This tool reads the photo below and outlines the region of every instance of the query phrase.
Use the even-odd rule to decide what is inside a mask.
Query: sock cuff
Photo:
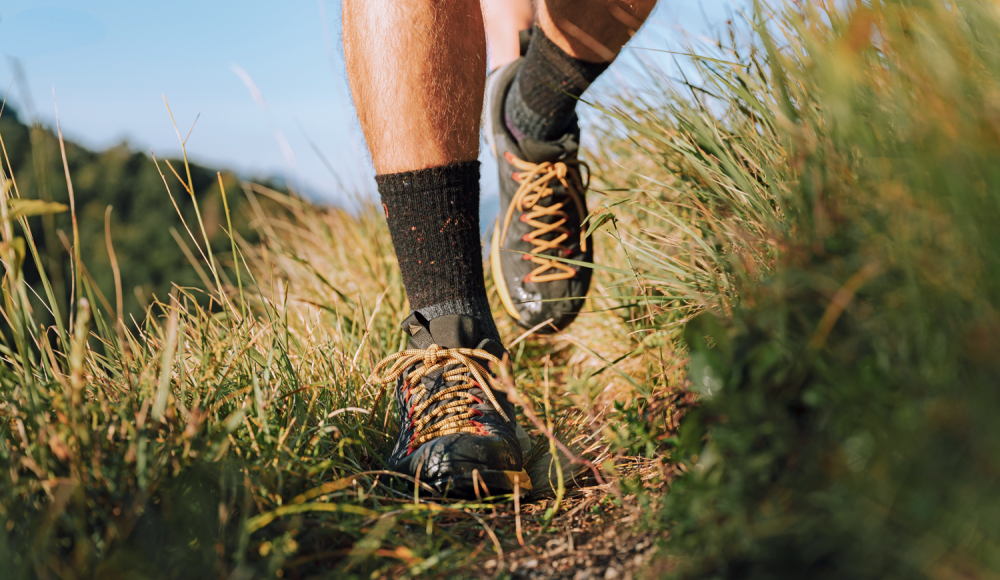
[[[459,197],[464,200],[472,199],[478,204],[478,193],[480,174],[480,162],[476,160],[412,171],[376,175],[375,179],[383,203],[392,202],[404,197],[409,198],[418,194],[424,196]]]
[[[432,320],[441,316],[458,314],[471,316],[479,322],[479,330],[484,336],[502,344],[501,338],[494,322],[489,302],[485,292],[468,295],[460,298],[426,306],[419,309],[419,313],[428,320]]]

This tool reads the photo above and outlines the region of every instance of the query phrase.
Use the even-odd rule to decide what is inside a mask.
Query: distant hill
[[[68,164],[74,188],[79,226],[82,259],[97,286],[113,305],[115,298],[115,284],[105,237],[105,212],[110,205],[112,241],[121,272],[125,318],[132,316],[138,321],[154,295],[165,301],[172,283],[187,286],[202,286],[199,277],[170,231],[172,226],[182,236],[192,252],[197,253],[168,194],[162,178],[149,154],[135,151],[123,144],[103,151],[93,151],[65,140]],[[57,135],[47,127],[26,125],[8,104],[0,117],[0,131],[9,161],[4,160],[3,167],[8,175],[13,174],[22,198],[50,200],[70,204]],[[59,232],[71,243],[72,229],[69,211],[58,215],[32,218],[32,232],[57,291],[67,305],[71,278],[69,255]],[[226,220],[216,170],[192,163],[191,175],[208,236],[216,254],[229,250],[230,241],[224,230]],[[249,225],[248,204],[239,179],[230,172],[222,172],[235,229],[250,242],[259,241]],[[167,166],[164,159],[159,159],[160,167],[181,212],[197,238],[201,241],[192,199]],[[24,270],[29,283],[38,281],[37,269],[29,256]],[[174,168],[184,177],[183,161],[169,159]]]

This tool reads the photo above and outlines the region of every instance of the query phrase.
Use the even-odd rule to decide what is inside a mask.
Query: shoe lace
[[[408,450],[409,454],[426,442],[439,437],[456,433],[469,433],[488,435],[484,425],[474,419],[484,413],[472,406],[483,404],[483,400],[469,392],[473,388],[479,388],[493,407],[506,421],[510,421],[493,394],[490,386],[502,388],[498,381],[489,373],[480,361],[502,364],[499,358],[482,349],[457,348],[446,349],[433,344],[426,349],[408,349],[386,357],[376,366],[368,380],[369,384],[383,386],[375,402],[376,408],[388,385],[393,384],[412,366],[417,366],[406,375],[404,382],[405,400],[410,409],[407,418],[413,431]],[[441,376],[445,382],[460,382],[432,394],[421,381],[429,373],[454,365]],[[429,410],[436,403],[443,403]]]
[[[589,185],[589,167],[586,163],[576,160],[554,162],[533,163],[522,160],[508,152],[504,155],[509,162],[522,172],[512,175],[520,184],[508,208],[504,219],[500,244],[504,243],[515,209],[522,213],[520,219],[535,229],[521,238],[535,247],[532,251],[523,255],[522,259],[531,261],[539,266],[524,278],[525,282],[541,283],[569,279],[576,275],[576,269],[541,253],[556,251],[556,256],[566,257],[572,254],[572,250],[564,245],[573,233],[566,226],[569,217],[563,209],[566,203],[560,201],[547,206],[540,205],[541,200],[554,196],[553,181],[561,183],[567,195],[577,207],[579,217],[585,214],[583,195]],[[582,228],[580,234],[580,250],[586,251],[586,240]],[[580,166],[587,168],[587,183],[582,182]],[[552,223],[545,223],[538,218],[553,216]],[[547,241],[541,237],[551,233],[556,235]],[[555,272],[547,274],[551,269]]]

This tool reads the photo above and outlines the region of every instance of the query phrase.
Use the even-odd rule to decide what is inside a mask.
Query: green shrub
[[[655,223],[675,227],[690,222],[688,234],[656,247],[675,260],[650,260],[646,275],[668,274],[689,263],[661,292],[703,312],[686,327],[691,388],[702,395],[703,405],[682,422],[680,437],[671,441],[690,473],[676,482],[657,516],[658,526],[669,526],[676,573],[684,577],[747,578],[851,578],[984,577],[1000,572],[1000,420],[1000,313],[1000,13],[992,1],[879,1],[756,7],[751,46],[692,59],[705,83],[689,98],[674,91],[656,107],[642,102],[628,115],[631,133],[672,180],[644,186],[660,202],[677,208]],[[725,291],[712,294],[706,276]]]

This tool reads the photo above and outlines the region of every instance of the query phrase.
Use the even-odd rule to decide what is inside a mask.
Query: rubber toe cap
[[[399,461],[396,465],[389,465],[392,470],[416,477],[419,466],[419,477],[421,481],[439,480],[470,473],[474,470],[519,470],[523,467],[521,453],[517,440],[509,441],[504,437],[458,433],[437,438],[425,444]]]

